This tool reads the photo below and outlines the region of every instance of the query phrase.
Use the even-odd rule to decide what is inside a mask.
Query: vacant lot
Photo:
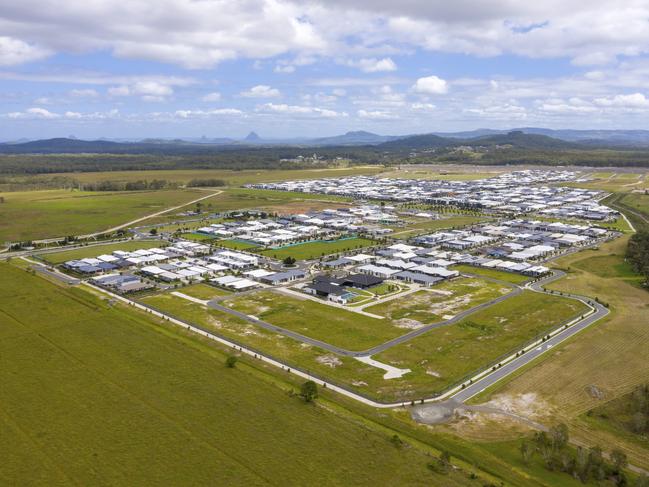
[[[413,372],[390,382],[405,391],[406,397],[413,397],[442,390],[462,379],[465,375],[474,372],[539,335],[586,311],[586,307],[578,301],[528,291],[471,315],[458,323],[432,330],[421,336],[376,355],[375,359],[403,368],[410,368]]]
[[[254,316],[270,323],[343,348],[362,351],[402,334],[406,331],[396,326],[389,320],[382,320],[305,299],[283,295],[277,292],[260,291],[253,294],[238,296],[225,300],[221,304],[246,314]]]
[[[219,240],[215,242],[215,245],[235,250],[250,250],[259,247],[259,245],[252,243],[234,239],[230,239],[226,240]]]
[[[623,437],[609,430],[593,428],[594,424],[586,424],[580,418],[583,414],[609,400],[628,393],[639,384],[646,383],[649,376],[649,329],[647,325],[647,314],[649,310],[649,293],[620,278],[602,277],[600,269],[580,266],[579,262],[588,258],[623,254],[628,240],[627,236],[603,245],[597,250],[588,250],[556,260],[556,265],[571,271],[565,278],[552,284],[553,289],[595,297],[610,304],[611,314],[602,321],[589,328],[564,344],[555,351],[545,355],[541,361],[523,374],[504,382],[491,391],[506,398],[532,392],[549,403],[556,416],[569,423],[574,436],[589,444],[607,445],[624,449],[636,465],[649,469],[649,449],[639,452]]]
[[[491,282],[479,279],[460,278],[442,283],[430,289],[422,290],[401,299],[399,298],[366,308],[364,310],[385,317],[405,328],[418,328],[424,325],[441,321],[448,319],[461,312],[511,292],[511,288]]]
[[[460,272],[460,273],[473,274],[499,280],[516,284],[520,284],[526,281],[530,280],[530,278],[520,274],[496,270],[465,265],[458,265],[451,268]]]
[[[125,251],[130,251],[167,246],[166,242],[157,240],[157,241],[146,240],[144,241],[128,241],[102,245],[92,245],[76,249],[59,252],[48,253],[40,254],[39,257],[52,264],[60,264],[69,260],[81,259],[83,258],[96,257],[103,254],[111,254],[112,252],[120,250]]]
[[[278,249],[270,249],[260,252],[265,255],[273,258],[282,260],[288,257],[292,257],[298,260],[309,260],[336,253],[367,247],[377,244],[374,240],[362,238],[351,238],[333,241],[317,241],[294,245]]]
[[[3,361],[0,370],[0,453],[3,459],[0,483],[7,485],[305,485],[314,482],[330,485],[428,485],[450,481],[452,485],[465,485],[466,477],[452,474],[442,480],[426,469],[427,458],[415,448],[398,449],[390,444],[389,437],[320,407],[309,406],[242,367],[233,370],[223,367],[224,357],[212,349],[154,324],[126,309],[111,307],[81,290],[63,289],[8,265],[0,265],[0,355]]]
[[[162,210],[183,204],[209,194],[204,191],[192,190],[174,190],[119,192],[89,192],[62,190],[49,190],[47,191],[17,192],[0,194],[6,201],[0,205],[0,242],[11,241],[21,241],[86,234],[101,231]]]
[[[488,217],[457,214],[449,214],[438,220],[419,220],[411,222],[402,227],[393,227],[394,232],[388,236],[396,238],[403,239],[425,234],[444,229],[460,228],[490,219]]]
[[[207,300],[213,299],[217,297],[224,296],[228,296],[232,294],[231,292],[226,290],[214,287],[207,284],[201,284],[195,284],[178,289],[178,292],[200,299]]]

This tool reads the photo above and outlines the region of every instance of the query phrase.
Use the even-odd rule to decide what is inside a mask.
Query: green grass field
[[[219,240],[215,242],[215,245],[235,250],[249,250],[257,248],[259,246],[255,244],[237,240],[231,239],[227,239],[225,240]]]
[[[120,250],[127,251],[132,251],[157,247],[163,247],[167,245],[167,242],[159,240],[146,240],[142,241],[128,241],[110,244],[100,245],[94,245],[83,247],[76,249],[58,252],[46,253],[38,255],[42,260],[52,264],[60,264],[69,260],[81,259],[83,258],[96,257],[103,254],[110,254],[114,251]]]
[[[196,190],[175,190],[116,192],[87,192],[63,190],[49,190],[45,191],[15,192],[0,194],[6,201],[0,205],[0,242],[11,241],[22,241],[91,233],[104,230],[141,217],[200,198],[208,193]]]
[[[224,296],[228,296],[233,294],[229,291],[206,284],[201,283],[199,284],[194,284],[178,289],[178,292],[200,299],[209,300],[217,297]]]
[[[520,284],[530,280],[530,277],[519,274],[491,269],[465,265],[457,265],[452,267],[452,270],[456,270],[461,273],[472,274],[482,276],[516,284]]]
[[[578,301],[527,291],[521,295],[513,297],[469,316],[458,323],[432,330],[421,336],[378,354],[374,358],[401,368],[410,368],[413,372],[391,382],[395,392],[400,388],[405,391],[408,397],[415,398],[424,394],[442,390],[459,381],[466,375],[479,369],[537,336],[557,326],[564,321],[586,311],[586,307]]]
[[[281,181],[297,179],[314,179],[328,177],[340,177],[364,174],[375,174],[385,170],[381,167],[375,166],[365,166],[361,167],[303,170],[243,170],[239,171],[227,170],[162,170],[140,171],[121,171],[78,173],[63,173],[59,175],[71,177],[83,183],[107,181],[128,182],[143,180],[165,180],[185,184],[194,179],[221,179],[231,186],[263,182]]]
[[[426,469],[427,457],[417,448],[399,449],[390,444],[389,434],[360,423],[350,417],[308,405],[265,380],[244,364],[235,369],[224,368],[224,356],[196,340],[151,323],[148,319],[129,310],[111,306],[81,290],[58,287],[12,266],[1,265],[0,350],[3,365],[0,369],[0,453],[3,459],[0,483],[14,485],[306,485],[317,481],[318,485],[418,485],[472,485],[464,474],[439,477]]]
[[[403,227],[393,227],[394,232],[388,236],[400,239],[410,238],[416,236],[444,229],[459,228],[490,219],[483,216],[482,217],[467,215],[455,214],[447,215],[443,218],[438,220],[415,221],[408,224]]]
[[[396,326],[389,320],[382,320],[305,299],[301,299],[269,291],[261,291],[244,296],[235,296],[220,303],[221,304],[246,314],[254,316],[270,323],[337,346],[353,350],[365,350],[402,334],[406,331]]]
[[[405,326],[419,326],[441,321],[473,307],[511,292],[511,288],[488,281],[470,278],[461,278],[443,282],[431,289],[422,290],[407,296],[402,299],[397,299],[365,308],[365,311],[385,317],[395,322],[401,323]]]
[[[269,257],[281,260],[291,256],[297,260],[310,260],[337,253],[371,246],[377,243],[373,240],[362,238],[350,238],[350,239],[331,241],[310,242],[277,249],[269,249],[260,252]]]

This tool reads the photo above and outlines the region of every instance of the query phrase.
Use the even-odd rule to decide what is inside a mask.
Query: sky
[[[533,2],[521,0],[188,0],[55,0],[22,0],[0,4],[0,141],[73,136],[81,138],[218,137],[242,138],[252,130],[264,138],[320,137],[358,130],[394,135],[492,128],[536,127],[590,129],[649,129],[649,0],[548,0]]]

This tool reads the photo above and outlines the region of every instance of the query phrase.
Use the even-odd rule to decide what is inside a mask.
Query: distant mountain
[[[244,142],[251,143],[257,143],[262,141],[261,137],[256,133],[256,132],[252,131],[243,139]]]
[[[409,136],[395,140],[382,143],[376,147],[385,150],[420,150],[432,148],[439,148],[457,145],[457,140],[447,138],[432,134],[423,134],[417,135]]]
[[[310,143],[317,145],[339,146],[350,145],[374,145],[402,138],[398,136],[384,136],[365,131],[349,131],[343,135],[319,138],[308,141]]]
[[[22,143],[12,143],[0,144],[0,152],[8,152],[27,153],[31,152],[38,153],[42,153],[89,152],[108,152],[111,148],[120,147],[121,143],[103,140],[87,141],[77,139],[61,138],[54,138],[52,139],[47,139],[30,141]]]

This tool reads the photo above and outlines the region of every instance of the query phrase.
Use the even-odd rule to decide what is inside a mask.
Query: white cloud
[[[220,108],[222,109],[204,110],[177,110],[174,114],[176,117],[184,119],[195,118],[203,118],[223,116],[239,116],[244,115],[244,112],[238,109],[228,108]]]
[[[99,93],[94,89],[74,89],[70,90],[69,95],[73,97],[86,98],[95,98],[99,96]]]
[[[431,76],[419,78],[413,86],[412,89],[417,93],[424,94],[437,95],[446,94],[448,91],[448,85],[446,81],[434,75]]]
[[[274,67],[274,72],[277,73],[289,74],[295,72],[296,68],[292,65],[279,65],[279,64]]]
[[[201,98],[202,101],[209,102],[216,102],[221,100],[221,94],[218,92],[212,92],[205,95]]]
[[[58,118],[61,116],[46,109],[39,107],[34,107],[28,109],[23,112],[12,112],[7,114],[8,117],[14,119],[53,119]]]
[[[379,120],[390,120],[398,118],[395,114],[385,111],[376,110],[374,111],[361,109],[357,111],[357,116],[364,119]]]
[[[434,104],[428,103],[423,103],[415,102],[410,105],[411,109],[415,111],[427,112],[428,111],[433,111],[437,108]]]
[[[108,95],[117,97],[124,96],[140,96],[142,100],[150,102],[158,102],[165,101],[167,97],[173,94],[174,90],[170,85],[163,82],[151,80],[144,80],[140,81],[136,81],[130,85],[124,85],[108,88]]]
[[[380,59],[374,58],[364,58],[357,61],[353,61],[349,63],[352,66],[357,67],[364,72],[368,73],[396,71],[397,67],[393,60],[390,58],[384,58]]]
[[[338,112],[333,110],[316,107],[282,104],[267,103],[257,107],[257,112],[268,112],[292,115],[303,116],[329,118],[347,117],[349,115],[345,112]]]
[[[635,109],[649,109],[649,100],[642,93],[632,93],[634,94],[622,95],[616,95],[612,97],[597,98],[593,101],[598,105],[605,107],[617,107]]]
[[[39,60],[51,55],[51,51],[27,43],[19,39],[5,36],[0,36],[0,66],[8,66],[21,64]]]
[[[271,98],[278,97],[281,95],[280,91],[267,85],[256,85],[248,90],[240,93],[241,96],[251,98]]]

